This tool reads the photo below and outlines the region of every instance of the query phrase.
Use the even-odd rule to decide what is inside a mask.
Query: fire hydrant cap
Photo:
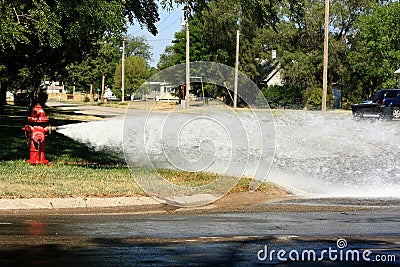
[[[28,116],[28,122],[33,123],[47,123],[49,122],[49,118],[46,115],[44,110],[40,104],[37,104],[33,109],[29,118]]]

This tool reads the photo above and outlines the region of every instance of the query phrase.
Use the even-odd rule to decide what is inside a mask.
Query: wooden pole
[[[186,38],[186,80],[185,85],[186,89],[185,100],[185,107],[188,108],[189,108],[189,104],[190,84],[190,55],[189,50],[190,46],[189,31],[189,7],[188,2],[186,7],[185,14],[185,18]]]
[[[324,47],[323,68],[323,82],[322,103],[322,111],[324,112],[326,111],[327,91],[328,81],[327,83],[328,69],[328,58],[329,30],[329,0],[325,0],[325,8],[324,39]]]
[[[240,30],[237,30],[236,47],[236,55],[235,68],[234,87],[233,107],[236,109],[237,107],[237,100],[238,82],[238,76],[239,58],[240,40]]]

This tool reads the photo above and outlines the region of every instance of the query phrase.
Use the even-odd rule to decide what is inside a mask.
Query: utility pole
[[[122,66],[121,73],[122,77],[121,78],[121,86],[122,100],[120,101],[124,102],[125,94],[124,84],[125,82],[125,38],[123,38],[122,55]]]
[[[325,13],[324,34],[324,47],[323,68],[323,82],[322,103],[322,111],[324,112],[326,111],[327,91],[327,87],[328,64],[328,58],[329,30],[329,0],[325,0]]]
[[[103,74],[102,78],[102,82],[101,93],[101,101],[104,102],[105,85],[105,77]]]
[[[233,106],[236,110],[237,106],[237,100],[238,82],[238,76],[239,58],[240,40],[240,31],[238,28],[237,32],[236,45],[236,55],[234,79],[234,91]]]
[[[234,89],[233,106],[235,110],[237,107],[237,100],[238,84],[239,62],[240,42],[240,36],[241,12],[241,7],[238,12],[239,16],[237,22],[237,27],[238,27],[237,31],[236,44],[236,56],[235,63],[234,82]]]
[[[185,97],[186,107],[189,108],[189,102],[190,82],[190,58],[189,49],[190,45],[189,34],[189,20],[190,10],[189,3],[187,0],[184,13],[185,17],[186,38],[186,80],[185,84],[186,92]]]
[[[104,48],[103,55],[103,62],[102,71],[103,73],[102,78],[101,95],[101,101],[104,102],[105,85],[105,68],[107,63],[106,60],[106,51],[108,47],[108,42],[104,41],[103,43],[104,45],[103,50]]]
[[[89,96],[90,102],[93,102],[94,98],[93,100],[93,84],[90,84],[90,91]]]

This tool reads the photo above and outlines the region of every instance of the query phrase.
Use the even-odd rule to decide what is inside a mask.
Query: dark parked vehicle
[[[372,100],[366,101],[363,103],[352,105],[352,112],[355,119],[368,118],[381,118],[385,119],[400,118],[400,89],[387,89],[383,90],[379,90],[376,94]]]
[[[385,96],[382,103],[385,107],[389,107],[393,108],[393,110],[392,114],[393,118],[400,118],[400,90],[389,90],[385,95]]]

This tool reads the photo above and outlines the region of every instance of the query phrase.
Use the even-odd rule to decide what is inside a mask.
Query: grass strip
[[[6,113],[0,116],[0,140],[2,144],[0,148],[0,198],[69,197],[107,197],[130,196],[142,196],[147,195],[137,184],[129,169],[121,158],[108,151],[97,151],[86,145],[73,140],[56,132],[48,136],[46,144],[47,152],[46,157],[53,162],[53,166],[32,166],[25,161],[29,156],[29,146],[21,128],[25,125],[29,112],[27,107],[7,106]],[[209,184],[216,179],[218,175],[207,173],[196,173],[168,170],[158,170],[159,174],[170,182],[178,185],[195,187]],[[87,117],[76,114],[72,115],[61,110],[46,108],[46,113],[50,115],[51,125],[62,125],[86,121]],[[242,192],[247,191],[251,179],[243,177],[231,192]],[[272,192],[284,192],[284,190],[272,184],[265,183],[260,186],[259,191]]]

